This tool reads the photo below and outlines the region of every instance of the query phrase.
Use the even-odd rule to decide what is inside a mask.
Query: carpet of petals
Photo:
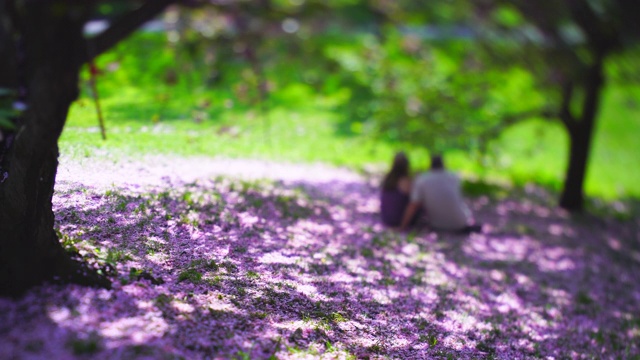
[[[466,236],[431,232],[425,228],[402,234],[383,228],[378,221],[378,192],[372,182],[345,170],[316,165],[279,164],[237,160],[159,158],[138,162],[101,164],[62,161],[53,202],[61,243],[112,280],[112,290],[46,283],[16,300],[0,298],[0,359],[357,359],[640,359],[640,223],[637,219],[617,220],[612,217],[571,216],[553,207],[553,198],[533,186],[504,196],[480,196],[467,199],[479,221],[485,224],[485,233]]]

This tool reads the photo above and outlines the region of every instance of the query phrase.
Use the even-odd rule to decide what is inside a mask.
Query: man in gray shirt
[[[410,202],[404,213],[401,229],[405,229],[417,211],[421,208],[425,212],[431,227],[436,230],[459,231],[465,232],[480,231],[482,226],[472,224],[473,222],[471,212],[465,203],[461,191],[461,185],[459,177],[446,170],[441,156],[432,156],[430,171],[421,174],[415,179],[411,193]]]

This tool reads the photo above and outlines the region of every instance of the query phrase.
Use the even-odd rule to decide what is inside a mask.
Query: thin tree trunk
[[[570,211],[582,211],[584,206],[584,180],[586,175],[590,144],[590,137],[584,135],[584,132],[570,132],[569,140],[570,144],[569,162],[566,171],[564,185],[559,204],[563,208]]]
[[[564,184],[559,203],[561,207],[570,211],[578,212],[584,210],[584,182],[587,171],[590,150],[592,146],[592,137],[599,106],[602,89],[604,85],[604,79],[602,74],[603,56],[598,56],[596,61],[589,69],[585,81],[585,94],[584,101],[580,118],[576,120],[565,120],[564,122],[567,127],[570,139],[570,144],[569,161],[566,172]]]

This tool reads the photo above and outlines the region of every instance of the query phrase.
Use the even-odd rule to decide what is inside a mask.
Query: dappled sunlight
[[[54,321],[58,323],[61,323],[68,320],[71,316],[71,312],[68,308],[64,307],[60,308],[55,307],[49,310],[49,317]]]
[[[522,261],[526,259],[534,249],[538,247],[536,243],[526,238],[497,238],[481,234],[475,235],[470,236],[467,242],[463,247],[463,251],[470,256],[484,260],[503,261]]]
[[[617,238],[610,236],[608,236],[607,239],[607,243],[611,249],[612,249],[616,251],[620,251],[622,247],[621,243]]]
[[[11,322],[11,315],[20,304],[36,304],[28,323],[9,330],[9,340],[29,325],[44,329],[34,335],[50,353],[67,354],[85,346],[95,347],[99,357],[165,353],[187,357],[232,357],[244,352],[254,358],[349,357],[433,358],[439,356],[468,359],[494,354],[499,359],[546,356],[558,358],[577,346],[594,351],[605,346],[625,351],[622,344],[638,338],[640,324],[637,317],[640,292],[634,275],[639,263],[614,263],[604,249],[618,253],[625,248],[621,233],[582,228],[561,213],[532,201],[521,204],[515,199],[482,200],[474,204],[475,214],[492,228],[489,232],[465,236],[419,230],[402,234],[383,228],[378,221],[377,190],[361,182],[326,182],[233,180],[221,177],[184,183],[77,191],[70,188],[59,192],[54,199],[61,240],[66,249],[78,251],[89,264],[113,279],[112,291],[48,285],[34,290],[38,297],[27,297],[19,303],[0,303],[0,319]],[[10,345],[0,340],[9,353],[19,353],[27,340]],[[49,338],[62,340],[60,345],[49,344]],[[39,298],[47,298],[49,306],[40,304]],[[639,351],[635,345],[626,345],[630,351]]]
[[[100,335],[107,339],[128,339],[135,344],[143,344],[155,339],[159,339],[167,333],[169,327],[162,317],[160,313],[149,312],[142,316],[123,318],[117,320],[113,322],[104,322],[99,331]]]
[[[498,312],[503,313],[508,313],[512,311],[517,311],[521,309],[522,305],[518,296],[513,294],[507,293],[502,293],[493,300],[495,308]]]
[[[563,247],[557,247],[544,246],[538,241],[526,236],[519,238],[494,238],[490,236],[478,235],[472,235],[463,247],[463,251],[469,256],[487,261],[495,261],[518,262],[526,261],[536,265],[542,271],[546,271],[555,272],[574,269],[576,265],[573,259],[582,256],[577,250],[568,249]]]
[[[262,255],[258,262],[266,264],[294,264],[300,258],[293,256],[289,256],[285,255],[278,251],[267,253]]]
[[[576,256],[571,251],[567,251],[567,249],[555,247],[553,248],[547,248],[544,253],[539,256],[534,263],[536,263],[541,271],[550,271],[555,272],[562,271],[571,270],[575,269],[576,265],[572,258]]]

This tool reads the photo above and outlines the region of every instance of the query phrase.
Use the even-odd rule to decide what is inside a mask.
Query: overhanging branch
[[[552,110],[543,108],[544,109],[537,109],[533,110],[525,111],[518,113],[510,114],[503,117],[497,125],[491,127],[485,131],[483,131],[481,137],[485,139],[491,139],[497,137],[504,129],[517,123],[528,119],[535,118],[539,118],[547,120],[552,120],[558,118],[558,113]]]
[[[148,0],[140,7],[130,12],[113,22],[106,30],[95,37],[88,40],[88,51],[85,58],[80,62],[84,63],[89,61],[108,50],[124,39],[147,22],[151,20],[163,11],[169,5],[177,1],[175,0]]]

